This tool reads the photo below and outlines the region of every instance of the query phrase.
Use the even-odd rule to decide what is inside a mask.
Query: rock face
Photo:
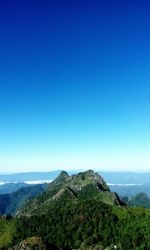
[[[43,242],[41,238],[39,237],[33,237],[22,241],[13,248],[13,250],[46,250],[46,247]]]
[[[96,186],[99,190],[100,191],[110,191],[110,190],[103,178],[97,173],[93,173],[95,172],[92,170],[87,170],[89,171],[82,172],[76,175],[74,175],[70,177],[70,181],[72,184],[72,185],[76,186],[77,190],[80,186],[80,190],[84,187],[88,185],[88,184],[92,184]]]
[[[73,190],[77,192],[81,190],[81,189],[89,184],[92,184],[96,186],[101,191],[110,191],[110,190],[103,178],[97,173],[93,173],[95,172],[93,170],[89,170],[87,171],[78,173],[78,174],[70,176],[64,171],[62,171],[58,177],[51,183],[50,182],[48,189],[46,190],[50,191],[59,188],[66,186],[64,187],[69,187]]]
[[[64,171],[62,171],[58,177],[52,182],[49,184],[47,190],[42,194],[38,197],[29,202],[21,209],[17,215],[19,217],[23,215],[30,216],[35,213],[45,210],[47,206],[60,199],[72,199],[70,200],[74,201],[77,199],[94,199],[110,205],[119,205],[119,206],[123,205],[123,204],[116,193],[112,193],[103,178],[97,173],[96,174],[93,170],[90,170],[83,172],[70,176]]]

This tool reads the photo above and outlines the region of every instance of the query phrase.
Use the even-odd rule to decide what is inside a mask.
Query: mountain
[[[107,183],[118,184],[150,184],[150,172],[146,173],[126,172],[107,172],[103,171],[99,172],[98,170],[96,171],[104,178]],[[40,172],[29,172],[10,174],[0,174],[0,183],[3,182],[3,183],[8,182],[24,182],[28,181],[47,180],[53,180],[60,174],[61,170],[56,170],[58,171]],[[75,170],[73,171],[68,171],[69,175],[75,174],[79,172],[80,171]]]
[[[137,199],[140,196],[134,197],[137,193],[143,192],[150,189],[148,184],[142,185],[136,184],[138,185],[126,184],[118,184],[108,185],[103,181],[102,186],[100,181],[98,181],[99,174],[96,174],[92,171],[82,172],[76,175],[69,176],[65,171],[59,172],[61,171],[55,171],[50,173],[51,177],[58,176],[52,183],[48,185],[47,192],[43,195],[47,196],[47,199],[52,198],[53,193],[52,191],[56,192],[57,190],[59,191],[53,199],[59,196],[64,191],[72,192],[72,196],[77,197],[77,196],[81,197],[81,195],[85,197],[85,195],[91,197],[91,195],[97,196],[96,198],[107,203],[114,204],[115,202],[121,204],[120,200],[116,193],[117,190],[120,196],[129,196],[132,201],[126,200],[128,205],[132,205],[139,206],[139,205],[149,207],[148,201],[144,203],[139,203],[138,205]],[[18,211],[18,209],[22,207],[22,204],[30,198],[35,197],[39,194],[45,191],[46,185],[44,189],[39,186],[17,190],[21,187],[29,187],[29,185],[22,182],[16,183],[8,183],[0,186],[0,191],[4,195],[0,195],[0,214],[9,213],[13,215]],[[130,179],[130,182],[133,177],[137,179],[137,175],[133,174],[130,177],[126,174],[126,178]],[[33,177],[31,173],[25,173],[24,179],[27,174],[29,180],[32,176],[33,181]],[[95,187],[97,186],[96,191],[101,189],[106,192],[98,192],[100,193],[95,192]],[[91,178],[97,180],[97,184],[96,183],[93,185]],[[40,173],[35,173],[34,177],[37,176],[41,179],[38,175]],[[22,174],[18,174],[14,176],[20,176],[23,178]],[[43,173],[46,179],[47,177],[47,173]],[[66,186],[71,188],[69,189],[67,191]],[[121,177],[121,172],[117,174]],[[111,173],[113,177],[115,173]],[[82,189],[80,193],[78,189]],[[110,194],[110,190],[113,191]],[[8,193],[12,192],[12,195]],[[38,200],[33,202],[39,202]],[[18,191],[14,193],[13,191]],[[103,179],[101,176],[101,180]],[[115,181],[115,179],[112,180]]]
[[[125,197],[123,198],[124,202],[125,202],[130,206],[137,207],[141,207],[150,208],[150,198],[146,195],[148,194],[142,193],[140,193],[134,196],[129,197]]]
[[[112,184],[114,185],[109,185],[110,188],[112,192],[116,192],[120,195],[118,196],[127,196],[129,197],[137,195],[139,193],[146,193],[150,198],[150,184],[125,184],[127,185],[119,184],[120,185],[116,184]]]
[[[3,194],[1,195],[0,196],[0,215],[1,215],[5,214],[6,210],[10,203],[10,199],[9,194]]]
[[[16,191],[9,194],[1,194],[0,197],[0,213],[1,215],[5,214],[9,214],[14,215],[18,209],[22,207],[22,206],[25,202],[26,201],[32,198],[37,196],[43,192],[46,190],[44,189],[48,186],[45,184],[41,184],[43,185],[33,185],[21,188]]]
[[[105,180],[110,188],[112,192],[117,192],[119,195],[124,196],[133,196],[141,192],[143,192],[150,196],[150,173],[146,173],[118,172],[106,172],[102,171],[101,173],[98,172]],[[28,184],[40,184],[44,182],[49,182],[54,180],[59,175],[61,171],[59,169],[58,171],[44,172],[29,172],[25,173],[9,174],[0,174],[0,194],[9,193],[17,190],[21,185],[24,186]],[[77,171],[68,171],[69,175],[71,175],[77,173]],[[22,183],[24,182],[25,184]]]
[[[22,187],[26,187],[29,186],[29,185],[23,182],[19,182],[15,183],[6,183],[2,185],[0,185],[0,194],[4,194],[11,193],[16,191],[20,188]]]
[[[78,174],[73,175],[69,176],[67,172],[63,171],[59,174],[59,175],[54,181],[49,184],[45,192],[36,198],[29,202],[18,212],[18,216],[20,216],[24,214],[28,214],[28,216],[34,213],[42,211],[47,209],[53,202],[55,200],[61,199],[62,197],[66,196],[73,200],[82,199],[93,199],[98,200],[104,203],[112,205],[117,205],[121,206],[125,204],[122,202],[117,194],[113,192],[111,192],[108,186],[102,177],[97,173],[96,174],[93,170],[89,170],[87,171],[78,173]]]
[[[61,172],[59,169],[58,171],[44,172],[27,172],[23,173],[7,174],[0,174],[0,182],[24,182],[29,181],[46,180],[52,180],[56,178],[59,174]]]
[[[91,170],[69,176],[68,172],[62,171],[55,180],[46,187],[45,191],[36,197],[26,202],[19,210],[14,218],[10,216],[4,216],[0,218],[0,249],[15,250],[31,250],[35,249],[48,250],[113,250],[117,249],[120,250],[150,249],[150,240],[149,236],[150,228],[150,210],[139,207],[138,208],[125,206],[120,200],[117,194],[110,191],[109,187],[101,176],[93,171]]]

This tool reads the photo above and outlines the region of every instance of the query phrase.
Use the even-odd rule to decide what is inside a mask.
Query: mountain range
[[[19,250],[74,250],[125,250],[139,250],[143,249],[148,250],[150,246],[149,234],[150,230],[150,210],[139,207],[129,207],[128,204],[132,200],[124,200],[124,202],[120,199],[117,193],[111,191],[103,177],[91,170],[71,175],[64,171],[60,172],[58,176],[50,183],[43,186],[39,185],[24,187],[7,196],[5,201],[6,211],[11,213],[13,217],[5,214],[0,219],[0,249]],[[141,194],[133,201],[137,203],[138,197],[142,201],[148,202],[147,196]],[[20,203],[16,204],[17,198]],[[11,206],[10,198],[13,201]],[[131,206],[135,206],[132,202]]]
[[[111,172],[101,171],[97,170],[97,174],[98,172],[105,180],[108,183],[119,184],[117,183],[126,184],[150,184],[150,172],[145,173],[139,172]],[[0,174],[0,183],[3,182],[23,182],[27,181],[46,180],[53,180],[60,174],[61,170],[56,170],[58,171],[39,172],[30,172],[18,173],[4,174]],[[73,170],[75,171],[68,171],[68,173],[69,175],[76,174],[80,171],[76,170]]]
[[[47,186],[47,184],[42,184],[40,185],[31,185],[24,186],[11,193],[4,194],[0,194],[0,215],[8,214],[13,215],[15,215],[16,211],[23,206],[24,203],[28,200],[39,195],[40,194],[44,192]]]
[[[47,183],[43,184],[33,185],[22,182],[8,183],[4,184],[0,186],[0,214],[2,215],[6,214],[15,215],[19,208],[21,208],[26,201],[30,200],[35,197],[42,193],[47,191],[49,189],[55,189],[55,185],[58,186],[58,181],[64,176],[62,188],[65,188],[65,192],[67,184],[69,188],[70,185],[70,192],[73,191],[72,195],[77,195],[80,193],[72,187],[74,181],[78,179],[80,184],[81,180],[83,186],[83,181],[76,175],[69,176],[65,171],[57,171],[55,172],[49,173],[49,177],[53,178],[54,176],[58,177],[50,184]],[[130,206],[139,206],[150,207],[149,202],[149,198],[146,193],[146,190],[150,191],[148,184],[146,185],[137,185],[137,186],[129,184],[130,185],[118,184],[120,185],[115,184],[108,186],[105,181],[105,187],[107,186],[106,190],[104,190],[108,192],[103,192],[99,193],[100,199],[105,201],[109,200],[109,203],[120,202],[119,195],[122,200]],[[28,173],[26,174],[20,174],[15,177],[16,178],[21,175],[21,179],[29,178],[32,183],[37,182],[32,180],[40,174],[38,173],[35,174],[34,178]],[[92,181],[89,186],[92,185],[89,189],[92,195],[93,190]],[[84,175],[89,175],[91,171],[87,171]],[[141,199],[141,193],[144,193],[144,197],[145,198]],[[44,173],[43,177],[48,178],[47,174]],[[116,191],[118,191],[119,196],[117,196]],[[50,191],[47,196],[50,197]],[[85,176],[86,181],[87,183],[87,176]],[[98,182],[98,174],[96,174]],[[97,186],[100,189],[99,183]],[[9,180],[14,177],[11,176]],[[82,192],[84,190],[82,187]],[[111,190],[111,195],[109,194]],[[91,174],[95,172],[91,172]],[[66,179],[66,183],[65,185],[65,181]],[[147,187],[147,189],[144,188]]]
[[[111,192],[108,186],[104,180],[98,173],[94,173],[94,171],[90,170],[89,171],[81,172],[77,174],[69,176],[67,172],[63,171],[62,171],[56,179],[49,184],[45,192],[36,198],[27,203],[26,204],[21,210],[18,214],[20,215],[28,213],[28,215],[38,211],[39,212],[44,210],[55,200],[61,199],[63,196],[67,196],[73,200],[73,201],[77,199],[90,199],[94,198],[101,201],[101,202],[112,205],[123,205],[124,203],[122,202],[117,194],[113,192]]]
[[[146,193],[150,198],[150,173],[142,173],[120,172],[100,172],[101,175],[105,180],[110,188],[112,192],[116,192],[121,196],[133,196],[141,192]],[[0,194],[10,193],[16,191],[18,188],[27,186],[29,184],[41,184],[45,182],[47,183],[53,181],[61,172],[59,169],[58,171],[44,172],[23,173],[11,174],[0,174]],[[68,174],[70,175],[75,174],[78,172],[76,171],[69,171]]]

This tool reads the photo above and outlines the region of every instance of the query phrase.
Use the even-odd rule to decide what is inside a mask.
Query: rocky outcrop
[[[13,248],[13,250],[46,250],[46,246],[45,245],[40,237],[31,237],[33,238],[28,238],[22,241]]]
[[[78,199],[82,199],[83,200],[88,199],[92,199],[100,201],[107,204],[112,205],[122,206],[123,204],[116,193],[112,193],[103,178],[97,172],[96,174],[93,170],[89,170],[87,171],[78,173],[78,174],[73,175],[69,176],[65,171],[62,171],[58,177],[52,182],[48,185],[46,192],[42,194],[38,197],[29,202],[21,209],[17,215],[19,217],[24,215],[25,216],[30,216],[37,213],[37,211],[42,213],[45,210],[47,210],[47,207],[60,199],[64,200],[67,199],[67,200],[71,198],[72,202]]]

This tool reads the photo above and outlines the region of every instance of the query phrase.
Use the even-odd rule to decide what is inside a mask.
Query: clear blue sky
[[[9,0],[0,2],[0,172],[13,171],[34,171],[58,169],[79,169],[92,168],[106,170],[150,171],[150,4],[147,0],[90,1],[86,0],[80,1],[49,1],[44,0],[38,1],[28,0],[16,1]]]

